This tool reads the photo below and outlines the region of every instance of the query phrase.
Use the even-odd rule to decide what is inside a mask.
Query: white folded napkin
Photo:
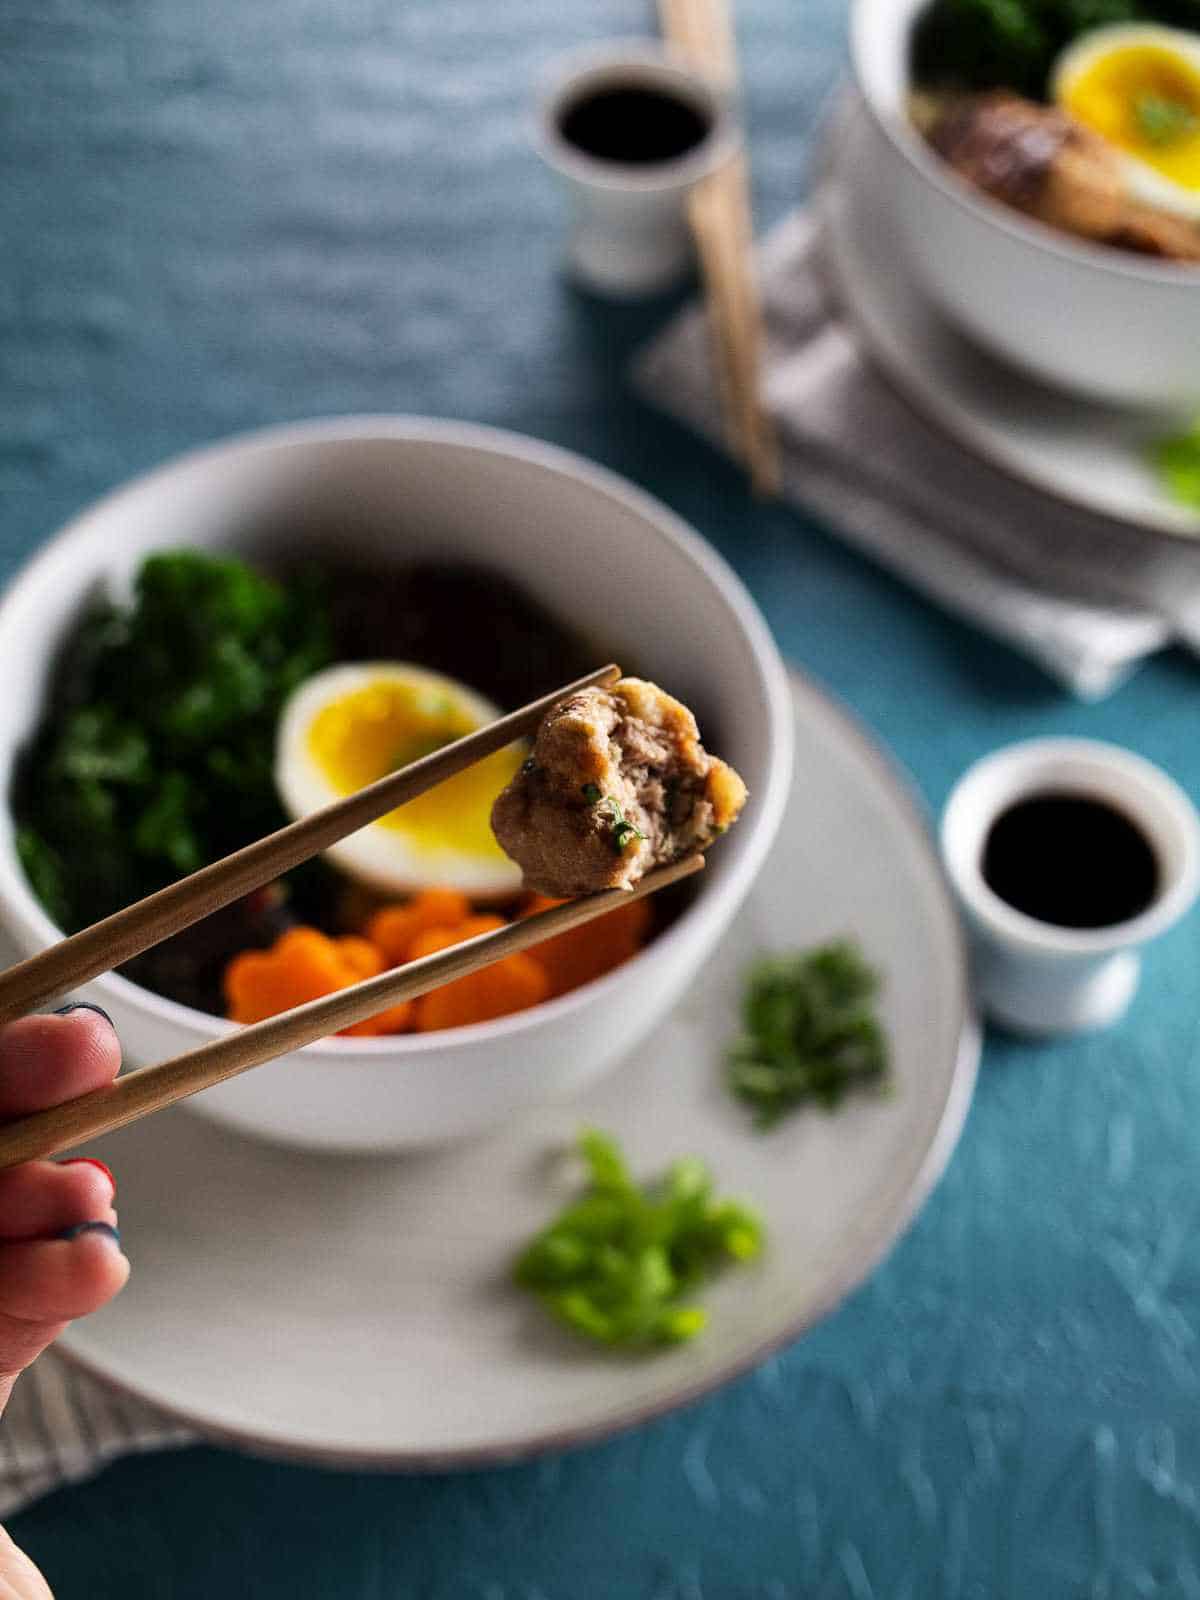
[[[18,1381],[0,1426],[0,1516],[6,1516],[58,1486],[87,1478],[118,1456],[192,1443],[197,1436],[156,1409],[91,1378],[52,1350],[45,1353]]]
[[[1096,699],[1112,691],[1143,658],[1174,640],[1200,651],[1200,547],[1141,537],[1136,531],[1056,501],[1000,473],[927,424],[876,373],[835,310],[821,261],[818,224],[809,213],[796,213],[769,234],[758,255],[765,324],[764,397],[779,431],[785,495],[818,514],[846,539],[941,605],[1022,650],[1081,698]],[[686,308],[636,361],[635,382],[656,403],[721,444],[721,426],[703,310]]]

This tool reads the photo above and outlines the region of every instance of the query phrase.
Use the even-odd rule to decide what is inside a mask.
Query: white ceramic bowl
[[[907,115],[909,34],[927,0],[854,0],[852,46],[855,75],[873,126],[876,161],[888,178],[884,185],[912,272],[948,317],[988,349],[1045,381],[1101,400],[1142,405],[1195,405],[1200,399],[1200,267],[1161,262],[1078,240],[1025,217],[972,188],[929,148],[912,126]]]
[[[704,709],[721,751],[744,774],[752,797],[742,821],[716,849],[692,905],[636,958],[589,986],[516,1016],[434,1035],[322,1042],[204,1092],[190,1103],[217,1121],[279,1142],[340,1150],[383,1150],[480,1133],[534,1104],[575,1093],[616,1062],[663,1016],[710,954],[748,890],[780,823],[791,770],[792,722],[785,672],[765,624],[737,578],[706,544],[662,505],[601,468],[545,444],[481,427],[385,416],[326,421],[270,430],[188,454],[109,496],[75,520],[23,570],[0,604],[0,675],[7,686],[0,735],[0,775],[7,786],[14,758],[38,719],[55,650],[88,598],[102,585],[122,593],[146,552],[172,545],[228,550],[262,562],[331,550],[394,565],[427,559],[487,563],[514,579],[567,623],[585,626],[608,651]],[[109,974],[82,992],[111,1013],[130,1058],[140,1063],[166,1058],[220,1035],[233,1026]],[[8,808],[0,818],[0,917],[24,954],[33,953],[61,937],[30,890],[16,857]]]

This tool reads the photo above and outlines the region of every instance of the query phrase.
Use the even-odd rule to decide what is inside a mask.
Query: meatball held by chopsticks
[[[732,768],[703,749],[694,715],[684,705],[644,679],[624,678],[610,688],[592,687],[565,699],[546,716],[538,731],[531,756],[494,803],[491,827],[504,850],[522,869],[527,887],[558,899],[614,888],[631,888],[649,870],[705,848],[737,818],[746,800],[746,786]]]

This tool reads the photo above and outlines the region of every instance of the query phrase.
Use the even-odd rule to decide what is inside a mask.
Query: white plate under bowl
[[[1200,513],[1170,500],[1146,461],[1150,443],[1186,426],[1190,417],[1097,405],[1044,387],[999,362],[960,334],[936,312],[906,270],[903,252],[884,193],[885,168],[872,157],[872,140],[879,137],[857,99],[848,99],[827,132],[819,196],[827,257],[842,306],[882,371],[928,419],[996,467],[1057,498],[1126,523],[1176,537],[1200,538]]]
[[[176,1110],[121,1131],[95,1147],[116,1169],[133,1279],[114,1304],[68,1330],[61,1347],[87,1368],[216,1435],[258,1451],[348,1465],[421,1468],[504,1459],[596,1438],[672,1408],[737,1374],[825,1314],[871,1269],[928,1193],[953,1149],[970,1100],[978,1052],[960,931],[922,816],[886,759],[853,723],[812,685],[796,679],[796,777],[783,829],[747,906],[694,990],[670,1020],[615,1073],[580,1100],[532,1114],[500,1134],[471,1144],[386,1159],[307,1156],[244,1140]],[[646,1175],[689,1152],[711,1159],[722,1189],[752,1199],[767,1217],[770,1244],[760,1264],[731,1272],[710,1291],[711,1325],[696,1343],[646,1358],[622,1359],[569,1338],[508,1283],[512,1254],[568,1194],[574,1173],[554,1157],[584,1123],[615,1131]],[[854,1098],[833,1115],[807,1109],[770,1134],[758,1134],[721,1085],[721,1048],[735,1029],[741,975],[757,951],[793,948],[851,932],[886,976],[883,1010],[894,1053],[895,1093]]]

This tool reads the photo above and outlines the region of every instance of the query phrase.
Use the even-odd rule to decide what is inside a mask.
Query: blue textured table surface
[[[559,281],[559,199],[527,145],[527,95],[543,60],[587,37],[647,32],[653,18],[632,0],[324,0],[9,0],[0,10],[0,362],[0,562],[6,575],[67,515],[109,486],[189,445],[273,420],[354,410],[418,411],[484,420],[550,438],[597,458],[657,493],[717,543],[753,588],[787,653],[856,707],[938,806],[963,765],[999,741],[1051,730],[1114,738],[1161,762],[1200,795],[1197,667],[1161,657],[1107,704],[1081,709],[1017,659],[933,611],[789,510],[752,504],[730,466],[628,396],[624,361],[667,309],[614,310],[583,300]],[[51,1497],[15,1519],[13,1529],[66,1597],[334,1596],[434,1600],[725,1600],[1200,1595],[1200,1262],[1193,1232],[1200,1133],[1200,930],[1195,919],[1156,948],[1130,1018],[1107,1036],[1048,1049],[991,1039],[961,1149],[923,1215],[874,1278],[814,1334],[751,1377],[678,1416],[578,1455],[463,1477],[362,1477],[265,1464],[207,1447],[117,1464],[89,1485]],[[740,26],[760,225],[774,220],[803,193],[806,143],[842,61],[841,0],[742,0]]]

